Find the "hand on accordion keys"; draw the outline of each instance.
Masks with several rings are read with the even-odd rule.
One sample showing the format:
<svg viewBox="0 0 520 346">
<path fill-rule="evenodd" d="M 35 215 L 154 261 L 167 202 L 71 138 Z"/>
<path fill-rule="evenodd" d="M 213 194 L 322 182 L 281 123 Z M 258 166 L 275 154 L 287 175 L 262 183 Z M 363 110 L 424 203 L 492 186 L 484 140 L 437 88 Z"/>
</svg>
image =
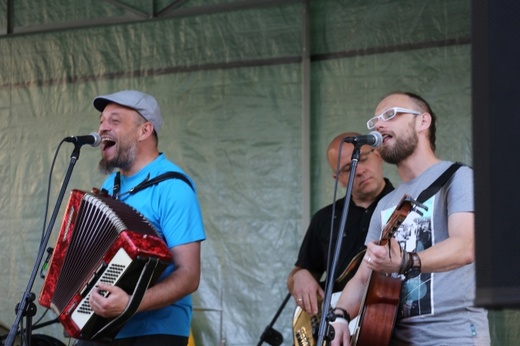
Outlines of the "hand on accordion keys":
<svg viewBox="0 0 520 346">
<path fill-rule="evenodd" d="M 106 318 L 118 316 L 124 311 L 130 299 L 129 295 L 122 289 L 116 286 L 108 285 L 103 283 L 99 283 L 96 289 L 92 291 L 89 301 L 92 310 L 98 315 Z"/>
</svg>

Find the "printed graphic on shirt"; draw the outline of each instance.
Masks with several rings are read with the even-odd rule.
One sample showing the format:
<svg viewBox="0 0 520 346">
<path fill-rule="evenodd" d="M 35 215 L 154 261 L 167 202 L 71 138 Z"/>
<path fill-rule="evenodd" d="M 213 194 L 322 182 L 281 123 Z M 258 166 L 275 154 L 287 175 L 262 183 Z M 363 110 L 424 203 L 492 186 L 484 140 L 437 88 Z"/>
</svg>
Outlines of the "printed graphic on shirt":
<svg viewBox="0 0 520 346">
<path fill-rule="evenodd" d="M 435 196 L 423 204 L 427 206 L 428 210 L 418 209 L 423 214 L 421 215 L 415 211 L 411 212 L 396 232 L 395 237 L 403 251 L 414 252 L 419 252 L 432 246 L 436 240 L 433 237 L 433 219 L 434 211 L 433 209 Z M 431 273 L 423 274 L 416 277 L 404 281 L 401 293 L 401 300 L 398 313 L 398 318 L 430 314 L 433 313 L 433 303 L 431 294 L 432 278 Z M 382 212 L 382 220 L 388 220 L 390 216 L 395 208 L 395 206 Z"/>
</svg>

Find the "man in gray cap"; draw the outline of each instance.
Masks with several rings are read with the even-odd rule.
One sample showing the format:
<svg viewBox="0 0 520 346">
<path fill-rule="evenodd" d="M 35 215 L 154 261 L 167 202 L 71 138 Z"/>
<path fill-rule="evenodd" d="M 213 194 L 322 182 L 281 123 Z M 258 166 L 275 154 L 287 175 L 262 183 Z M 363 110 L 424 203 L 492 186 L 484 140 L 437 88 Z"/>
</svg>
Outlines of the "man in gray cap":
<svg viewBox="0 0 520 346">
<path fill-rule="evenodd" d="M 164 154 L 158 151 L 158 134 L 162 126 L 162 118 L 159 106 L 155 98 L 140 91 L 124 90 L 113 94 L 96 97 L 93 102 L 95 108 L 101 112 L 99 130 L 101 138 L 101 159 L 99 165 L 100 171 L 109 175 L 102 187 L 121 201 L 128 204 L 143 214 L 153 225 L 167 244 L 173 257 L 173 264 L 166 269 L 156 284 L 147 289 L 136 314 L 128 321 L 117 335 L 114 345 L 172 345 L 187 346 L 192 312 L 191 294 L 198 288 L 200 277 L 200 244 L 205 238 L 201 212 L 196 193 L 195 185 L 182 169 L 167 159 Z M 129 301 L 129 295 L 117 286 L 99 284 L 98 291 L 91 294 L 90 305 L 96 314 L 107 318 L 117 316 L 123 312 Z M 145 183 L 166 173 L 169 179 L 152 184 Z M 80 345 L 90 344 L 90 341 L 78 341 Z M 100 290 L 109 292 L 108 296 L 101 295 Z"/>
</svg>

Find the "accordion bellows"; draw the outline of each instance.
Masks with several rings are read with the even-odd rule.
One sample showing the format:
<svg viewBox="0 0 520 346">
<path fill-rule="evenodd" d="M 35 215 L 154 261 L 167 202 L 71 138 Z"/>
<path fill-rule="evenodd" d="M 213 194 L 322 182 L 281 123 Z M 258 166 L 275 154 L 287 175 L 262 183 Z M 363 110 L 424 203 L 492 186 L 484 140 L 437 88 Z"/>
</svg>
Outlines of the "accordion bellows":
<svg viewBox="0 0 520 346">
<path fill-rule="evenodd" d="M 146 289 L 154 283 L 172 260 L 170 251 L 153 226 L 144 216 L 128 205 L 109 196 L 77 190 L 72 190 L 66 209 L 39 298 L 39 304 L 53 310 L 69 335 L 75 338 L 91 340 L 111 341 L 124 324 L 136 311 Z M 107 319 L 93 313 L 88 302 L 90 294 L 99 282 L 115 285 L 125 290 L 132 298 L 123 315 Z"/>
</svg>

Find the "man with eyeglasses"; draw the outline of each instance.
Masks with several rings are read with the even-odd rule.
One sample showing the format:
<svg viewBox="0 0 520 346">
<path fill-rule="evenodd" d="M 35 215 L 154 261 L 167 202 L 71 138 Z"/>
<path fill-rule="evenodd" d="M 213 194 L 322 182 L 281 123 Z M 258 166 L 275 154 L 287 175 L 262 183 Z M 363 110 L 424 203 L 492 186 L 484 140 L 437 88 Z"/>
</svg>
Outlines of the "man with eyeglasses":
<svg viewBox="0 0 520 346">
<path fill-rule="evenodd" d="M 394 92 L 383 97 L 376 109 L 376 116 L 367 121 L 368 128 L 380 132 L 384 140 L 379 152 L 385 161 L 396 165 L 402 182 L 398 188 L 381 199 L 373 214 L 366 243 L 367 251 L 358 271 L 345 287 L 336 305 L 341 313 L 332 324 L 335 330 L 335 338 L 330 345 L 335 346 L 355 344 L 366 335 L 365 330 L 371 330 L 373 321 L 363 318 L 368 308 L 378 307 L 367 305 L 364 297 L 371 275 L 378 273 L 388 274 L 403 281 L 395 305 L 396 321 L 391 313 L 389 318 L 378 321 L 377 330 L 389 325 L 391 333 L 388 340 L 380 340 L 376 344 L 412 345 L 490 345 L 490 336 L 486 309 L 473 307 L 475 292 L 473 179 L 472 169 L 466 166 L 459 167 L 434 195 L 423 203 L 427 208 L 419 208 L 422 214 L 411 212 L 386 245 L 378 245 L 384 225 L 405 194 L 415 199 L 451 166 L 452 162 L 440 160 L 435 153 L 435 115 L 426 101 L 418 95 L 407 92 Z M 359 311 L 363 311 L 358 328 L 351 341 L 350 331 L 346 326 L 350 318 L 357 316 Z"/>
<path fill-rule="evenodd" d="M 372 213 L 381 197 L 393 190 L 393 186 L 383 175 L 383 161 L 377 150 L 365 144 L 360 151 L 360 156 L 354 179 L 348 216 L 344 231 L 341 252 L 334 278 L 337 279 L 347 268 L 352 259 L 365 248 L 364 243 Z M 319 282 L 327 267 L 327 258 L 329 246 L 333 205 L 331 204 L 316 212 L 313 216 L 301 246 L 295 266 L 288 276 L 287 285 L 297 305 L 308 314 L 313 315 L 317 314 L 319 308 L 318 297 L 324 298 L 324 291 Z M 342 133 L 334 138 L 329 145 L 327 152 L 328 161 L 333 171 L 333 177 L 346 189 L 349 180 L 351 161 L 354 146 L 350 143 L 344 143 L 343 138 L 361 135 L 357 133 Z M 333 234 L 332 238 L 335 242 L 340 224 L 341 215 L 345 201 L 345 197 L 337 200 L 335 204 Z M 340 282 L 336 282 L 335 291 L 341 291 L 345 284 L 345 279 Z M 341 156 L 338 158 L 341 144 Z"/>
</svg>

